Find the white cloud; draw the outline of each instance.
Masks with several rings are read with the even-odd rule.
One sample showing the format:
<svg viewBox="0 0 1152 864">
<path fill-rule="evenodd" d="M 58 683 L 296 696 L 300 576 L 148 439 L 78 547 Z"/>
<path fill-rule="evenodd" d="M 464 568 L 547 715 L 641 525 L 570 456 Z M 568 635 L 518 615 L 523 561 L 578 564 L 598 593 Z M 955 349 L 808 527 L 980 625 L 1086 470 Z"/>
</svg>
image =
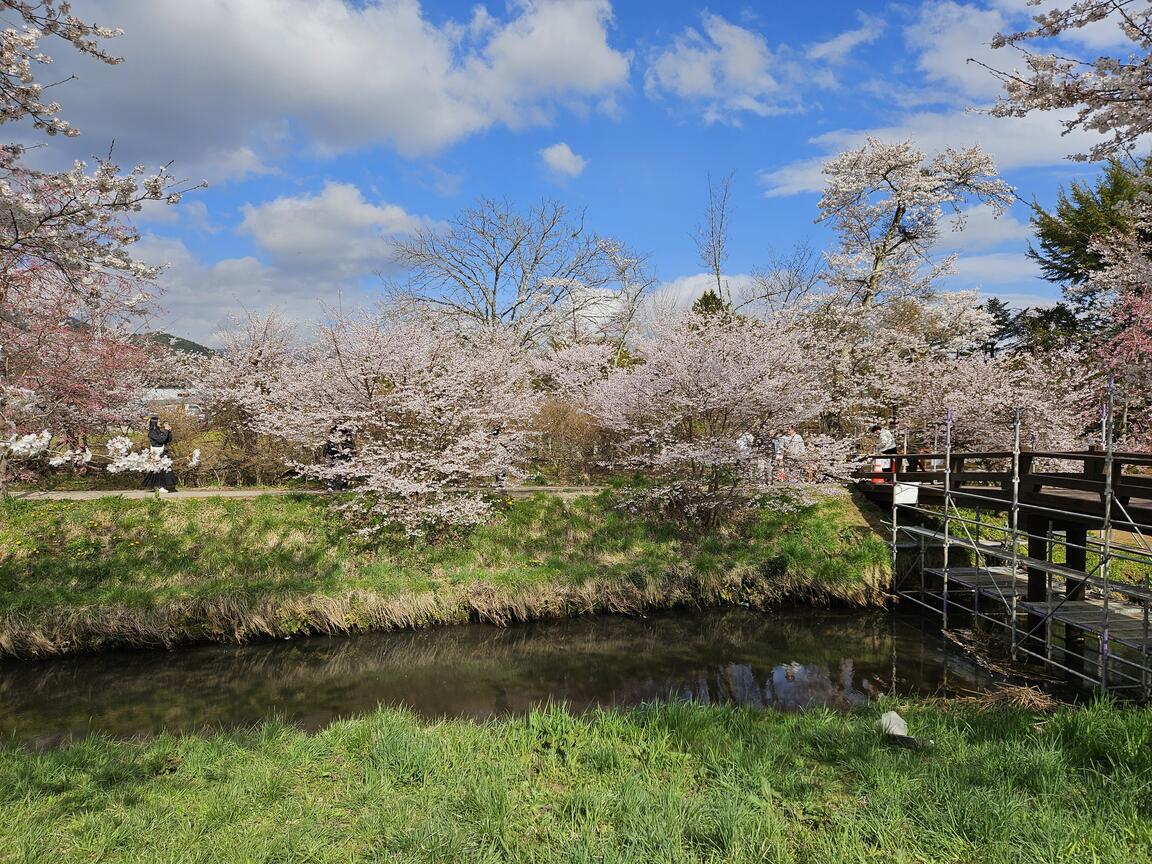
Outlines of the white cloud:
<svg viewBox="0 0 1152 864">
<path fill-rule="evenodd" d="M 958 287 L 969 288 L 978 288 L 991 285 L 1017 284 L 1033 278 L 1040 279 L 1041 273 L 1036 262 L 1029 258 L 1021 250 L 1017 252 L 998 252 L 976 255 L 962 255 L 957 259 L 955 273 L 947 280 Z"/>
<path fill-rule="evenodd" d="M 218 344 L 217 334 L 229 327 L 232 318 L 241 317 L 248 311 L 267 312 L 274 310 L 305 328 L 321 317 L 324 306 L 342 302 L 357 307 L 371 301 L 373 284 L 345 273 L 315 272 L 267 264 L 251 256 L 226 259 L 211 263 L 200 260 L 178 239 L 145 234 L 137 247 L 138 256 L 149 263 L 169 265 L 157 281 L 163 293 L 157 299 L 158 312 L 151 323 L 154 327 L 210 345 Z"/>
<path fill-rule="evenodd" d="M 337 276 L 365 275 L 386 265 L 392 250 L 391 239 L 414 232 L 427 222 L 394 204 L 368 202 L 355 185 L 330 181 L 319 194 L 281 197 L 259 205 L 245 205 L 242 209 L 244 219 L 239 230 L 251 236 L 261 249 L 268 253 L 273 263 L 300 272 L 322 272 Z"/>
<path fill-rule="evenodd" d="M 716 290 L 715 276 L 707 272 L 679 277 L 662 283 L 653 291 L 650 302 L 653 309 L 664 313 L 687 310 L 708 290 Z M 721 277 L 733 296 L 739 298 L 742 292 L 752 287 L 755 278 L 748 274 L 726 274 Z"/>
<path fill-rule="evenodd" d="M 392 204 L 367 201 L 356 185 L 328 182 L 319 193 L 280 197 L 257 205 L 244 205 L 239 233 L 250 235 L 262 257 L 244 256 L 210 263 L 200 260 L 178 239 L 147 234 L 134 251 L 147 263 L 168 265 L 157 281 L 163 291 L 157 324 L 172 333 L 204 341 L 245 311 L 278 311 L 286 317 L 302 323 L 316 320 L 324 307 L 345 299 L 352 305 L 361 305 L 377 283 L 375 274 L 393 269 L 393 240 L 431 223 Z M 208 217 L 194 208 L 184 220 L 187 225 Z"/>
<path fill-rule="evenodd" d="M 970 57 L 995 68 L 1006 63 L 1012 65 L 1015 58 L 1002 50 L 994 51 L 989 44 L 997 32 L 1005 29 L 1007 21 L 999 11 L 980 8 L 947 0 L 936 0 L 922 6 L 916 19 L 904 32 L 907 47 L 918 55 L 918 67 L 937 90 L 943 85 L 963 99 L 989 101 L 1001 92 L 1001 85 L 994 75 L 977 63 L 968 61 Z"/>
<path fill-rule="evenodd" d="M 673 96 L 699 107 L 706 122 L 737 122 L 742 112 L 765 116 L 798 110 L 799 104 L 791 88 L 785 88 L 777 76 L 787 72 L 784 62 L 772 51 L 761 34 L 733 24 L 713 13 L 703 13 L 701 30 L 690 27 L 675 37 L 672 43 L 653 58 L 645 74 L 645 91 L 651 97 Z"/>
<path fill-rule="evenodd" d="M 987 250 L 1010 243 L 1023 250 L 1033 235 L 1033 229 L 1028 222 L 1019 220 L 1010 212 L 997 217 L 992 206 L 982 204 L 968 209 L 964 214 L 963 227 L 958 228 L 959 222 L 954 215 L 944 219 L 939 250 L 946 252 L 970 252 Z"/>
<path fill-rule="evenodd" d="M 629 58 L 608 43 L 612 15 L 609 0 L 540 0 L 511 4 L 508 14 L 497 19 L 474 14 L 470 25 L 430 22 L 417 0 L 355 3 L 335 0 L 94 0 L 85 6 L 84 17 L 124 26 L 126 33 L 111 45 L 126 61 L 112 68 L 57 50 L 57 67 L 80 78 L 52 92 L 65 105 L 63 114 L 85 133 L 69 154 L 97 153 L 116 137 L 120 158 L 127 163 L 175 159 L 178 171 L 205 173 L 213 180 L 264 171 L 280 157 L 304 145 L 329 155 L 385 143 L 410 156 L 429 154 L 499 122 L 514 127 L 548 122 L 560 107 L 592 107 L 608 101 L 628 82 Z"/>
<path fill-rule="evenodd" d="M 589 161 L 572 151 L 567 143 L 561 142 L 539 150 L 538 154 L 549 169 L 556 174 L 571 177 L 577 177 L 584 171 Z"/>
<path fill-rule="evenodd" d="M 811 45 L 807 51 L 807 56 L 812 60 L 832 62 L 844 62 L 856 47 L 874 42 L 883 34 L 886 28 L 886 23 L 884 19 L 858 11 L 857 16 L 861 26 L 842 33 L 828 40 Z"/>
</svg>

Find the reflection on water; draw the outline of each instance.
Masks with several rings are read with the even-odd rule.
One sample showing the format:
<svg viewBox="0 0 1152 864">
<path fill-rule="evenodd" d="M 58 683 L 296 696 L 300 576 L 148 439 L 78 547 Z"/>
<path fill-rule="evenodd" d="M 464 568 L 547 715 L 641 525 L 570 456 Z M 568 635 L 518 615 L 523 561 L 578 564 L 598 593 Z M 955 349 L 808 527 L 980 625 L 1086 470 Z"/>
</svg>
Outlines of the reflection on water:
<svg viewBox="0 0 1152 864">
<path fill-rule="evenodd" d="M 404 704 L 424 717 L 459 716 L 480 719 L 523 711 L 550 700 L 564 702 L 576 710 L 674 698 L 791 710 L 820 706 L 847 709 L 891 690 L 902 694 L 983 688 L 987 682 L 980 670 L 916 620 L 882 612 L 786 610 L 764 613 L 738 609 L 660 614 L 649 618 L 595 617 L 536 623 L 505 628 L 483 625 L 234 646 L 209 646 L 173 652 L 115 653 L 39 662 L 0 662 L 0 733 L 33 746 L 49 746 L 92 731 L 123 737 L 249 726 L 277 716 L 312 731 L 335 719 L 373 710 L 378 704 Z"/>
</svg>

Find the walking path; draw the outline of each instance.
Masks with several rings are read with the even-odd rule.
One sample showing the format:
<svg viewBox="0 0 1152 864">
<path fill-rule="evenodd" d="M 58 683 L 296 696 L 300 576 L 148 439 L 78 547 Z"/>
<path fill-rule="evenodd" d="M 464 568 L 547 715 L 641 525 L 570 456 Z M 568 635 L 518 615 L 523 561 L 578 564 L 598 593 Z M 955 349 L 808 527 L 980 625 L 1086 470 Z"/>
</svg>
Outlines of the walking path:
<svg viewBox="0 0 1152 864">
<path fill-rule="evenodd" d="M 161 495 L 148 490 L 96 490 L 74 491 L 22 491 L 10 493 L 13 499 L 34 501 L 93 500 L 108 497 L 119 497 L 131 499 L 158 497 L 176 500 L 188 498 L 252 498 L 267 495 L 287 495 L 291 494 L 322 495 L 332 494 L 327 490 L 279 488 L 191 488 Z M 524 486 L 520 487 L 503 487 L 469 488 L 460 491 L 478 491 L 495 493 L 514 498 L 527 497 L 539 493 L 555 495 L 562 498 L 574 498 L 596 494 L 606 488 L 601 486 Z"/>
</svg>

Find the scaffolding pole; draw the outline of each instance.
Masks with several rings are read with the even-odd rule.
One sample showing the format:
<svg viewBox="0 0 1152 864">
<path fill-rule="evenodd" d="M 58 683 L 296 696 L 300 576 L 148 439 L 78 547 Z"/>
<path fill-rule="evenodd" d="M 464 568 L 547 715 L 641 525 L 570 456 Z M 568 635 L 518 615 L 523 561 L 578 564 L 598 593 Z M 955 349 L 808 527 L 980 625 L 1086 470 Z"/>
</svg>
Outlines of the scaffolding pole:
<svg viewBox="0 0 1152 864">
<path fill-rule="evenodd" d="M 1112 545 L 1112 503 L 1114 495 L 1113 469 L 1115 457 L 1114 424 L 1115 378 L 1111 376 L 1108 383 L 1107 399 L 1104 409 L 1103 425 L 1105 440 L 1105 453 L 1104 466 L 1105 476 L 1103 528 L 1103 546 L 1099 567 L 1100 576 L 1102 580 L 1104 597 L 1103 624 L 1100 648 L 1101 691 L 1106 694 L 1108 683 L 1109 638 L 1109 622 L 1111 589 L 1110 584 L 1110 564 Z"/>
<path fill-rule="evenodd" d="M 948 591 L 951 537 L 950 526 L 950 514 L 952 509 L 951 486 L 952 462 L 952 425 L 953 417 L 951 407 L 946 411 L 944 480 L 943 567 L 943 571 L 941 591 L 942 595 L 942 626 L 944 630 L 948 630 Z"/>
<path fill-rule="evenodd" d="M 1022 413 L 1020 407 L 1014 410 L 1013 431 L 1011 497 L 1011 506 L 1009 514 L 1009 542 L 1011 543 L 1012 555 L 1010 562 L 1011 572 L 1013 576 L 1013 586 L 1011 591 L 1010 612 L 1011 629 L 1010 642 L 1010 653 L 1013 661 L 1017 661 L 1018 635 L 1018 593 L 1015 589 L 1015 577 L 1019 569 L 1019 507 L 1021 432 Z"/>
</svg>

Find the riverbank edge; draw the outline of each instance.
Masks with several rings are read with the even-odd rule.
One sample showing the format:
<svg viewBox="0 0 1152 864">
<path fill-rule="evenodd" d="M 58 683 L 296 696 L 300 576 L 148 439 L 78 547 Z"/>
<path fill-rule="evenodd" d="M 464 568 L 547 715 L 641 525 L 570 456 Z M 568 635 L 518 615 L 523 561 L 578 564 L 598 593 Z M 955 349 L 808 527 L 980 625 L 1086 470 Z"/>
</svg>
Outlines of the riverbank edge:
<svg viewBox="0 0 1152 864">
<path fill-rule="evenodd" d="M 767 609 L 789 604 L 861 608 L 887 605 L 887 572 L 866 575 L 866 583 L 854 591 L 807 589 L 796 585 L 781 589 L 778 576 L 739 573 L 709 578 L 687 568 L 669 575 L 662 584 L 641 586 L 592 582 L 577 586 L 543 586 L 511 594 L 485 582 L 472 583 L 446 595 L 429 592 L 391 597 L 360 588 L 334 596 L 314 594 L 253 598 L 238 596 L 165 603 L 152 609 L 86 607 L 51 613 L 37 619 L 17 613 L 0 614 L 0 659 L 34 659 L 121 649 L 169 650 L 200 644 L 249 642 L 485 623 L 503 626 L 533 621 L 601 614 L 639 615 L 662 610 L 734 606 Z"/>
<path fill-rule="evenodd" d="M 145 604 L 73 603 L 0 611 L 0 659 L 36 659 L 120 649 L 167 650 L 200 644 L 249 642 L 483 623 L 499 625 L 598 614 L 638 615 L 667 609 L 736 606 L 764 609 L 785 605 L 876 607 L 887 604 L 891 568 L 887 558 L 858 554 L 868 543 L 884 542 L 876 511 L 856 494 L 834 497 L 804 509 L 793 524 L 783 523 L 781 536 L 804 529 L 805 519 L 825 522 L 837 539 L 820 548 L 819 561 L 842 561 L 847 578 L 830 580 L 820 576 L 799 550 L 791 557 L 783 547 L 764 566 L 729 566 L 714 560 L 709 573 L 698 570 L 689 559 L 667 563 L 658 569 L 596 575 L 574 584 L 551 580 L 529 585 L 506 585 L 485 577 L 459 582 L 441 581 L 430 589 L 384 592 L 360 584 L 342 591 L 339 585 L 325 590 L 244 590 L 243 573 L 232 574 L 236 589 L 206 595 L 160 599 Z M 587 499 L 586 507 L 603 506 Z M 519 507 L 537 506 L 527 500 Z"/>
</svg>

